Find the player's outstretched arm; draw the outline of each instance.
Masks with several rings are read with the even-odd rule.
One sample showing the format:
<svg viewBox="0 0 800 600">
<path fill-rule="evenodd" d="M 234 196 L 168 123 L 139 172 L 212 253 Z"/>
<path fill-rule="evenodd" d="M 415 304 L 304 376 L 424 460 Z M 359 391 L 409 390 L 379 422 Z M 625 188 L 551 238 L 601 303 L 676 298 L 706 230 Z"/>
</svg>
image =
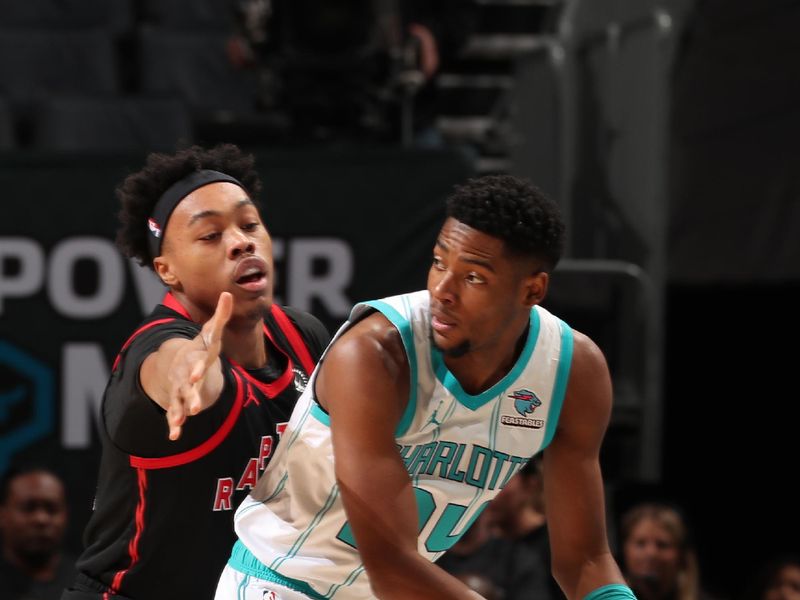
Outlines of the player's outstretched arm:
<svg viewBox="0 0 800 600">
<path fill-rule="evenodd" d="M 585 335 L 574 331 L 574 350 L 569 382 L 556 434 L 551 444 L 544 452 L 543 470 L 546 514 L 552 551 L 553 574 L 569 600 L 580 599 L 608 584 L 624 584 L 624 580 L 608 546 L 606 529 L 603 485 L 599 461 L 599 450 L 611 415 L 612 395 L 610 376 L 606 362 L 599 348 Z"/>
<path fill-rule="evenodd" d="M 180 435 L 182 426 L 187 416 L 194 415 L 213 404 L 218 398 L 224 384 L 219 356 L 221 351 L 223 330 L 232 313 L 233 297 L 229 292 L 223 292 L 220 296 L 214 315 L 204 324 L 199 335 L 192 339 L 173 338 L 163 343 L 156 352 L 149 355 L 143 363 L 140 372 L 140 378 L 144 391 L 165 410 L 169 428 L 169 439 L 176 440 Z"/>
<path fill-rule="evenodd" d="M 481 598 L 462 583 L 420 555 L 417 550 L 418 514 L 411 481 L 396 445 L 394 434 L 409 397 L 409 368 L 399 334 L 383 316 L 376 313 L 358 323 L 331 347 L 321 367 L 316 384 L 317 395 L 330 414 L 337 481 L 351 528 L 375 595 L 382 599 L 450 599 Z"/>
</svg>

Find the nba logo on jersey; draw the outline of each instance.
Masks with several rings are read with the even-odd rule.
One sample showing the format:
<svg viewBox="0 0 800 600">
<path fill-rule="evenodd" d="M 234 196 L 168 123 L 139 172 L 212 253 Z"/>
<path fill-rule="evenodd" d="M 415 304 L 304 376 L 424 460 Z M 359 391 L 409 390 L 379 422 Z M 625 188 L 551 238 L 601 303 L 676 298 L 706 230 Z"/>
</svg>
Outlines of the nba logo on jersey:
<svg viewBox="0 0 800 600">
<path fill-rule="evenodd" d="M 280 597 L 273 591 L 264 591 L 262 595 L 262 600 L 280 600 Z"/>
</svg>

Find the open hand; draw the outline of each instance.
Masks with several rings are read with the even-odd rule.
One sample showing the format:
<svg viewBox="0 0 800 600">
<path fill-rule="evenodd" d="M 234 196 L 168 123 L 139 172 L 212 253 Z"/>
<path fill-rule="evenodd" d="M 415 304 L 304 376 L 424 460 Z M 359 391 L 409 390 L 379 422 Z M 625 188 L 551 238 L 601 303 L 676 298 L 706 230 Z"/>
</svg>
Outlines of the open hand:
<svg viewBox="0 0 800 600">
<path fill-rule="evenodd" d="M 168 374 L 169 390 L 168 404 L 166 412 L 169 429 L 169 440 L 177 440 L 181 434 L 181 428 L 187 416 L 195 415 L 211 403 L 204 404 L 201 392 L 208 378 L 214 376 L 221 377 L 220 369 L 211 369 L 218 361 L 222 345 L 223 331 L 232 313 L 233 297 L 229 292 L 222 292 L 213 315 L 203 326 L 198 336 L 180 348 L 174 357 Z"/>
</svg>

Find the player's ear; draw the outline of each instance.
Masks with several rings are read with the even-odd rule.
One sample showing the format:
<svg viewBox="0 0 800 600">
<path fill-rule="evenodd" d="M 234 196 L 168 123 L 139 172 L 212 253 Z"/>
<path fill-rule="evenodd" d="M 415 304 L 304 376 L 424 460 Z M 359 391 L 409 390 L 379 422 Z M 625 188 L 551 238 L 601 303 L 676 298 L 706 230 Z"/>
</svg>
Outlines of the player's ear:
<svg viewBox="0 0 800 600">
<path fill-rule="evenodd" d="M 156 274 L 164 284 L 170 287 L 174 287 L 178 282 L 177 276 L 172 269 L 169 261 L 162 255 L 153 259 L 153 264 Z"/>
<path fill-rule="evenodd" d="M 541 303 L 546 295 L 549 283 L 549 274 L 543 271 L 538 271 L 525 277 L 523 285 L 523 302 L 525 306 L 530 307 Z"/>
</svg>

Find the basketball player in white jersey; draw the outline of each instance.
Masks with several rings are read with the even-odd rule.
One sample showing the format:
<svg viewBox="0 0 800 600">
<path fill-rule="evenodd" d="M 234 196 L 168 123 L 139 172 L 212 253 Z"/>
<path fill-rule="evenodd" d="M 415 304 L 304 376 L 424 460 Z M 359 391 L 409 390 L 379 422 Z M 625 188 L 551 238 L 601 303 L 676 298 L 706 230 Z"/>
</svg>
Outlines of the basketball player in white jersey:
<svg viewBox="0 0 800 600">
<path fill-rule="evenodd" d="M 270 466 L 235 516 L 238 539 L 217 588 L 216 600 L 385 599 L 462 599 L 480 597 L 432 562 L 451 546 L 527 460 L 544 449 L 544 492 L 555 576 L 569 599 L 630 600 L 635 597 L 625 583 L 607 545 L 599 448 L 610 417 L 612 393 L 608 368 L 598 346 L 540 306 L 552 271 L 560 257 L 564 227 L 555 205 L 528 183 L 506 175 L 477 178 L 456 189 L 447 202 L 447 218 L 435 242 L 427 290 L 357 305 L 329 347 L 297 405 Z"/>
</svg>

